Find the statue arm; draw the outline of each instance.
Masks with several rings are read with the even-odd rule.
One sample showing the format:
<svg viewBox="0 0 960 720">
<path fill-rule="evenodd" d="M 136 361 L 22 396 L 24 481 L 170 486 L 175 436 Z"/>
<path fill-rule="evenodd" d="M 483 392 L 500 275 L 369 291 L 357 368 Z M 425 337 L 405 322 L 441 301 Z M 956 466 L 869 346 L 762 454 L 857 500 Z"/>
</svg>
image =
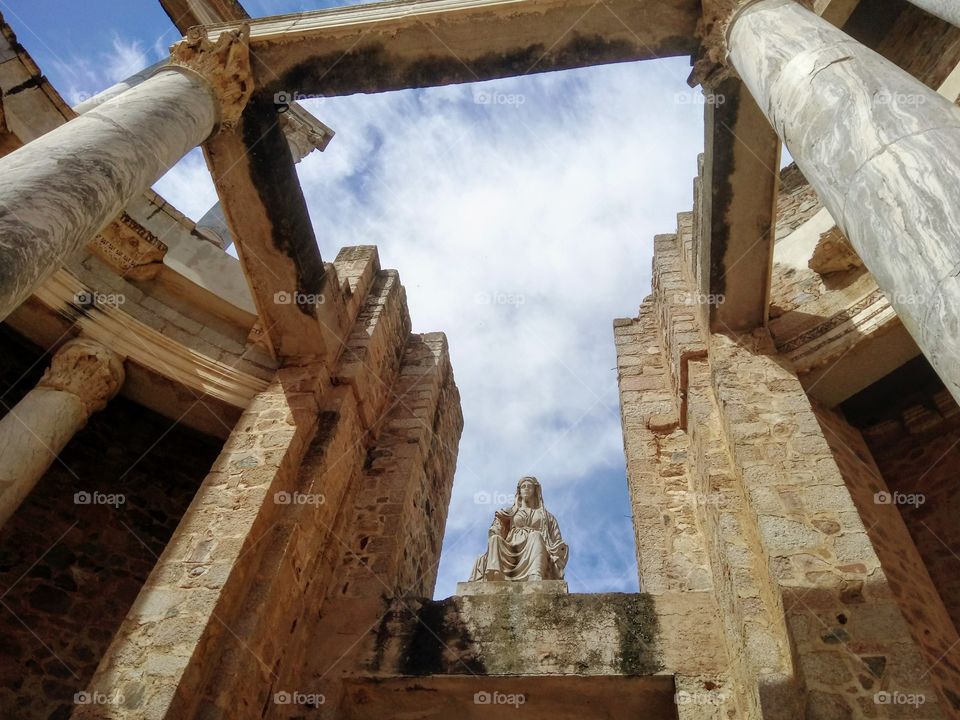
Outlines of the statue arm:
<svg viewBox="0 0 960 720">
<path fill-rule="evenodd" d="M 507 536 L 511 522 L 511 514 L 506 510 L 497 510 L 493 521 L 488 533 L 488 535 L 498 535 L 504 538 Z"/>
</svg>

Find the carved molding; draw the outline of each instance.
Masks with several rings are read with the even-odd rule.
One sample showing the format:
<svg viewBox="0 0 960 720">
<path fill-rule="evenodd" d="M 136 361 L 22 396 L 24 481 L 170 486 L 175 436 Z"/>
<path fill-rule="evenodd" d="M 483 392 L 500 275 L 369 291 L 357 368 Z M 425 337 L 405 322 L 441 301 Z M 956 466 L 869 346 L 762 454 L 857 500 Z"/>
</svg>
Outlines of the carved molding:
<svg viewBox="0 0 960 720">
<path fill-rule="evenodd" d="M 703 0 L 701 14 L 697 24 L 697 36 L 700 40 L 700 51 L 694 61 L 693 68 L 687 82 L 692 87 L 703 85 L 705 89 L 711 89 L 724 80 L 736 76 L 736 71 L 728 62 L 728 40 L 730 28 L 737 15 L 746 8 L 763 0 Z M 814 0 L 794 0 L 808 9 L 815 10 Z"/>
<path fill-rule="evenodd" d="M 155 277 L 161 268 L 168 247 L 152 233 L 125 212 L 119 218 L 109 225 L 88 244 L 89 249 L 121 275 L 136 280 L 146 280 Z"/>
<path fill-rule="evenodd" d="M 807 372 L 838 357 L 865 338 L 887 330 L 900 322 L 886 295 L 879 289 L 875 289 L 846 308 L 813 327 L 791 338 L 777 341 L 777 349 L 791 360 L 797 372 Z"/>
<path fill-rule="evenodd" d="M 863 263 L 846 237 L 836 225 L 829 230 L 821 234 L 817 244 L 808 263 L 808 267 L 821 275 L 837 272 L 843 272 L 863 266 Z"/>
<path fill-rule="evenodd" d="M 34 297 L 47 306 L 67 317 L 83 332 L 84 336 L 99 342 L 133 362 L 159 375 L 193 390 L 202 395 L 208 395 L 238 408 L 245 408 L 251 399 L 267 386 L 267 382 L 225 363 L 204 355 L 164 335 L 111 304 L 98 304 L 78 315 L 75 303 L 78 296 L 85 295 L 95 297 L 95 292 L 66 270 L 60 269 L 36 291 Z"/>
<path fill-rule="evenodd" d="M 86 338 L 77 338 L 67 342 L 54 355 L 50 365 L 37 385 L 73 394 L 80 398 L 86 408 L 88 415 L 103 409 L 119 390 L 125 378 L 123 363 L 119 356 L 102 344 Z"/>
<path fill-rule="evenodd" d="M 220 106 L 219 126 L 222 130 L 235 127 L 253 91 L 254 83 L 250 61 L 249 41 L 250 27 L 245 22 L 239 29 L 226 31 L 220 34 L 216 41 L 210 41 L 201 27 L 191 29 L 186 38 L 172 47 L 169 68 L 181 68 L 200 75 L 208 82 Z"/>
</svg>

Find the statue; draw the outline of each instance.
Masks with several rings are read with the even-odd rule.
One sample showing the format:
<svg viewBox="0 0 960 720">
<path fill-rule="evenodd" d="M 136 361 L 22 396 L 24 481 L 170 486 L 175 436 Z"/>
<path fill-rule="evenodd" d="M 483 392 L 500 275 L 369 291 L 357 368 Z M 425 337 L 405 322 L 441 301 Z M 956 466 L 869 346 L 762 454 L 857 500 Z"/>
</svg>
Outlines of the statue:
<svg viewBox="0 0 960 720">
<path fill-rule="evenodd" d="M 497 510 L 488 534 L 488 550 L 475 561 L 470 581 L 494 580 L 526 581 L 562 580 L 569 550 L 567 544 L 563 542 L 556 518 L 544 508 L 541 485 L 536 478 L 528 476 L 519 480 L 513 506 Z"/>
</svg>

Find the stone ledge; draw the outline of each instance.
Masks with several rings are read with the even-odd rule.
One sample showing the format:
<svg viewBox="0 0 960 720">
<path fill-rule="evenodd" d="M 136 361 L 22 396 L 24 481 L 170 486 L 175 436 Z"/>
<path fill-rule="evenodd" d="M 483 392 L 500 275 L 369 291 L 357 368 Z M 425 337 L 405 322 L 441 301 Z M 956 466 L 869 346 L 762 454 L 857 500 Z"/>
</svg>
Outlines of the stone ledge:
<svg viewBox="0 0 960 720">
<path fill-rule="evenodd" d="M 456 596 L 498 595 L 502 594 L 525 595 L 535 594 L 556 595 L 568 594 L 568 586 L 565 580 L 547 580 L 535 582 L 518 582 L 506 580 L 502 581 L 480 581 L 458 582 Z"/>
<path fill-rule="evenodd" d="M 590 594 L 496 592 L 488 594 L 454 597 L 438 601 L 408 597 L 395 600 L 377 628 L 370 632 L 368 646 L 360 651 L 367 659 L 361 662 L 371 677 L 442 675 L 604 675 L 639 676 L 663 673 L 657 613 L 650 595 L 614 593 Z"/>
</svg>

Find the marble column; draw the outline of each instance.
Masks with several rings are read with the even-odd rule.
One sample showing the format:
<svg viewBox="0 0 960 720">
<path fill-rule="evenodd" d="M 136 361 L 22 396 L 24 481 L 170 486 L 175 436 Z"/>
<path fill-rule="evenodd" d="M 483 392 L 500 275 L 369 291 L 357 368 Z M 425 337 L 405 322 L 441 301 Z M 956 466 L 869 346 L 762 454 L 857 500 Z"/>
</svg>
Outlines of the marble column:
<svg viewBox="0 0 960 720">
<path fill-rule="evenodd" d="M 956 0 L 908 0 L 912 4 L 941 19 L 956 26 L 960 26 L 960 1 Z"/>
<path fill-rule="evenodd" d="M 960 400 L 960 214 L 960 110 L 925 85 L 792 0 L 762 0 L 745 5 L 731 20 L 727 36 L 729 58 L 760 107 L 897 312 L 905 326 L 956 399 Z"/>
<path fill-rule="evenodd" d="M 86 423 L 92 413 L 102 409 L 121 387 L 125 376 L 122 360 L 107 348 L 93 341 L 81 338 L 69 341 L 57 351 L 40 382 L 0 420 L 0 527 L 4 524 L 31 491 L 69 441 Z"/>
<path fill-rule="evenodd" d="M 0 321 L 29 296 L 35 287 L 60 266 L 63 260 L 113 220 L 135 195 L 144 191 L 176 162 L 210 135 L 218 119 L 218 105 L 213 90 L 200 74 L 170 68 L 162 70 L 154 76 L 0 159 Z"/>
</svg>

